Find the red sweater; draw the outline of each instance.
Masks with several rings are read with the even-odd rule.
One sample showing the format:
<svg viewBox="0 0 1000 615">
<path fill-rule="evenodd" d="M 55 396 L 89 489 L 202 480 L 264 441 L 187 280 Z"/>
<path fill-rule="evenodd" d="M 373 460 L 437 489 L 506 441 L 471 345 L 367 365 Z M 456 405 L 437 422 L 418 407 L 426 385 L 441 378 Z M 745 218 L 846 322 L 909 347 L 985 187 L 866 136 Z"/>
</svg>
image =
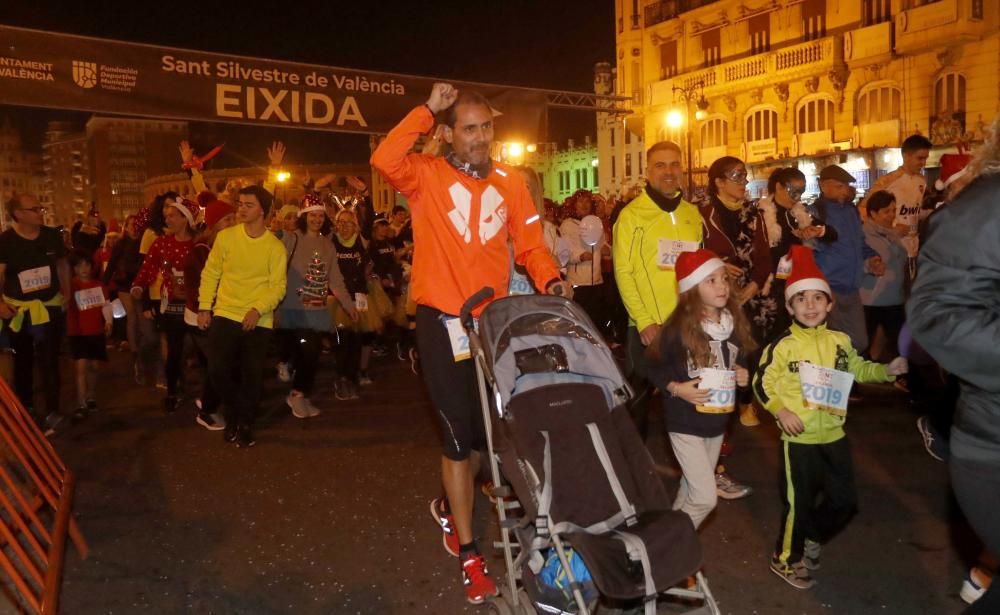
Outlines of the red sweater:
<svg viewBox="0 0 1000 615">
<path fill-rule="evenodd" d="M 84 336 L 103 335 L 105 328 L 105 321 L 102 308 L 107 301 L 107 296 L 100 282 L 95 280 L 84 281 L 75 277 L 71 282 L 72 298 L 69 303 L 66 315 L 67 321 L 67 336 Z"/>
<path fill-rule="evenodd" d="M 193 240 L 181 241 L 176 240 L 172 235 L 163 235 L 155 240 L 144 260 L 141 268 L 133 281 L 133 285 L 145 289 L 155 281 L 158 273 L 162 273 L 163 281 L 163 287 L 166 291 L 169 302 L 174 303 L 185 302 L 184 267 L 185 261 L 194 244 Z"/>
</svg>

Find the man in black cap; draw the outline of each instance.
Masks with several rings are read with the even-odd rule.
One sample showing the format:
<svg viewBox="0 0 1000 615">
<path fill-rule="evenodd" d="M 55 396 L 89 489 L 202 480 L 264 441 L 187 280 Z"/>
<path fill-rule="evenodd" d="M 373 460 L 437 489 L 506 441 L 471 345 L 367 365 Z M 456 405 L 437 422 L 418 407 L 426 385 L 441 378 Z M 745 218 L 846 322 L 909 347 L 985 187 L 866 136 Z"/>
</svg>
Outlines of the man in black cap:
<svg viewBox="0 0 1000 615">
<path fill-rule="evenodd" d="M 838 165 L 829 165 L 822 170 L 819 177 L 821 196 L 814 204 L 820 218 L 836 230 L 837 236 L 835 242 L 815 242 L 816 261 L 834 293 L 835 306 L 829 317 L 829 327 L 848 334 L 857 352 L 863 352 L 868 345 L 863 306 L 860 298 L 859 291 L 865 271 L 881 276 L 884 272 L 884 265 L 876 252 L 866 244 L 861 219 L 851 197 L 852 191 L 851 183 L 857 181 L 850 173 Z"/>
</svg>

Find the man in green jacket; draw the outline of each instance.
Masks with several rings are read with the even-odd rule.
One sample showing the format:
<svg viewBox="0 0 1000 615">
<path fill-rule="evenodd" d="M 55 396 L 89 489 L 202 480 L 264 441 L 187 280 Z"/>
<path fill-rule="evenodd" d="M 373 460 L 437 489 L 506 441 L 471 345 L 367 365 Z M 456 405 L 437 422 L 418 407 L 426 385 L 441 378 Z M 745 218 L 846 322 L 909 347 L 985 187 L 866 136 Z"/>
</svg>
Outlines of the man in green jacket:
<svg viewBox="0 0 1000 615">
<path fill-rule="evenodd" d="M 697 207 L 684 199 L 679 186 L 685 172 L 681 163 L 681 148 L 673 142 L 661 141 L 651 146 L 646 155 L 646 188 L 623 209 L 613 229 L 613 257 L 616 281 L 624 304 L 630 317 L 627 340 L 629 378 L 638 394 L 632 403 L 631 412 L 644 438 L 647 430 L 647 410 L 644 398 L 647 390 L 643 375 L 643 353 L 676 306 L 678 295 L 674 265 L 680 252 L 698 250 L 702 240 L 702 219 Z"/>
</svg>

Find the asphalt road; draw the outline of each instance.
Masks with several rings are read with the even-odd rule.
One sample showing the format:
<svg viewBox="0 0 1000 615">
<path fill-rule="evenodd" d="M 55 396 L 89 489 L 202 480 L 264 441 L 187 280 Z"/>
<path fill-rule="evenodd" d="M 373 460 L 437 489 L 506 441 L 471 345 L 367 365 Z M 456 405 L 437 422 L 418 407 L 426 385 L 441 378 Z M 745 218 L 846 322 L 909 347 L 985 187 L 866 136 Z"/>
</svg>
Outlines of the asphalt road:
<svg viewBox="0 0 1000 615">
<path fill-rule="evenodd" d="M 334 401 L 330 369 L 323 369 L 315 401 L 324 413 L 313 420 L 294 419 L 283 402 L 282 385 L 267 372 L 265 414 L 254 449 L 242 450 L 223 443 L 221 434 L 197 427 L 191 402 L 169 417 L 160 410 L 161 391 L 133 384 L 124 355 L 116 352 L 101 385 L 99 413 L 53 437 L 54 445 L 78 476 L 75 512 L 92 551 L 87 561 L 69 550 L 62 592 L 63 614 L 129 613 L 378 614 L 429 613 L 446 615 L 484 611 L 465 603 L 455 560 L 446 555 L 428 512 L 428 501 L 440 492 L 438 432 L 417 376 L 393 357 L 376 360 L 373 384 L 357 402 Z M 797 592 L 767 570 L 780 512 L 777 479 L 778 438 L 773 423 L 750 429 L 736 425 L 733 432 L 734 454 L 726 462 L 733 476 L 755 488 L 744 501 L 723 502 L 701 530 L 707 575 L 724 614 L 958 614 L 963 606 L 957 595 L 968 555 L 955 546 L 966 542 L 949 491 L 946 466 L 925 454 L 914 426 L 915 414 L 892 387 L 865 387 L 865 401 L 852 409 L 848 427 L 853 447 L 861 512 L 847 530 L 825 548 L 816 588 Z M 676 489 L 673 462 L 664 447 L 661 424 L 657 420 L 648 443 L 670 490 Z M 491 512 L 481 497 L 478 523 L 488 544 L 494 535 Z M 502 560 L 493 558 L 490 563 L 496 577 L 502 574 Z M 0 598 L 0 611 L 17 611 Z"/>
</svg>

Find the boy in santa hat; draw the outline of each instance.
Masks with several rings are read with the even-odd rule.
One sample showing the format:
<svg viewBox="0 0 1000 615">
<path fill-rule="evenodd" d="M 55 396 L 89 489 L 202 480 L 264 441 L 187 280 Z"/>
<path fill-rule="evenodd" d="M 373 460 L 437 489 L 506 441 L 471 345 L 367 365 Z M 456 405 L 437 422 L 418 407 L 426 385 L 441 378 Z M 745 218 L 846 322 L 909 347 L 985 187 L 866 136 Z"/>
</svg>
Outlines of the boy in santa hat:
<svg viewBox="0 0 1000 615">
<path fill-rule="evenodd" d="M 827 328 L 826 321 L 834 305 L 832 290 L 815 262 L 811 248 L 793 245 L 789 254 L 793 266 L 785 288 L 786 307 L 794 320 L 789 329 L 765 348 L 753 387 L 761 405 L 775 416 L 782 432 L 782 477 L 780 490 L 785 500 L 776 551 L 771 560 L 770 570 L 794 587 L 805 590 L 815 584 L 810 572 L 819 569 L 821 545 L 845 526 L 856 511 L 856 497 L 849 445 L 844 429 L 849 391 L 853 382 L 888 382 L 907 372 L 906 358 L 898 357 L 887 365 L 866 361 L 859 356 L 845 333 Z M 817 506 L 817 495 L 824 495 Z"/>
</svg>

